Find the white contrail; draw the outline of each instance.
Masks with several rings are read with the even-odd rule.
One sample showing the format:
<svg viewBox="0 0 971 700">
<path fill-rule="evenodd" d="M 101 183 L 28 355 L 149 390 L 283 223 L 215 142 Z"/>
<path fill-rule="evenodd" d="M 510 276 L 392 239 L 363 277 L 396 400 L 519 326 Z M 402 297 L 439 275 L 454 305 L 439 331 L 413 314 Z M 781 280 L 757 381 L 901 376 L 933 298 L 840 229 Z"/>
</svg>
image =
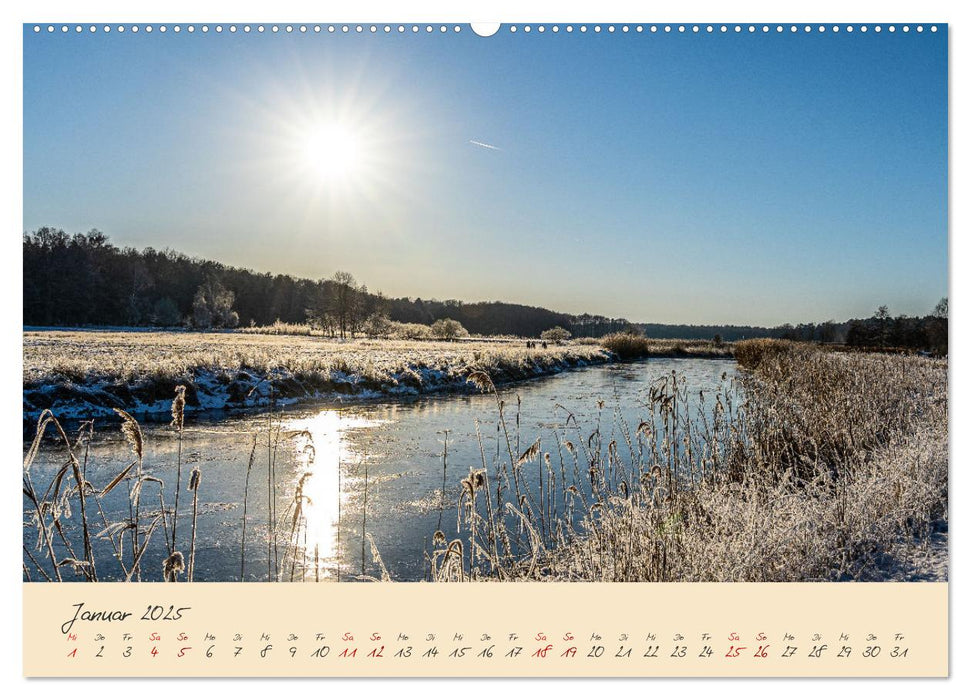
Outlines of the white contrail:
<svg viewBox="0 0 971 700">
<path fill-rule="evenodd" d="M 480 147 L 492 150 L 501 151 L 502 149 L 496 146 L 476 140 L 470 138 L 469 143 Z"/>
</svg>

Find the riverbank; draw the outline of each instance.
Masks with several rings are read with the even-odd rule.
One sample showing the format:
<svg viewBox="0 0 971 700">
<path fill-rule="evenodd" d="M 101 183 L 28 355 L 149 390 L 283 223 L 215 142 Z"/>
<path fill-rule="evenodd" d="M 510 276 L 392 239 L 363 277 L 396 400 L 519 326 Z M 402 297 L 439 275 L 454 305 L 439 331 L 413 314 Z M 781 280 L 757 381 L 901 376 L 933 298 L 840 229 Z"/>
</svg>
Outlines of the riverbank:
<svg viewBox="0 0 971 700">
<path fill-rule="evenodd" d="M 581 445 L 594 494 L 590 500 L 564 490 L 562 500 L 579 518 L 514 511 L 532 535 L 526 554 L 477 543 L 477 549 L 490 553 L 477 574 L 505 580 L 630 581 L 877 581 L 947 580 L 948 446 L 947 361 L 923 357 L 834 353 L 809 345 L 776 341 L 745 341 L 735 347 L 744 389 L 744 404 L 717 395 L 714 418 L 692 416 L 677 378 L 659 385 L 651 393 L 651 407 L 662 420 L 639 425 L 627 449 Z M 502 542 L 511 536 L 505 522 L 494 519 L 478 530 L 481 543 Z M 439 580 L 452 580 L 454 571 L 440 566 Z M 685 444 L 683 452 L 669 448 L 674 444 Z"/>
<path fill-rule="evenodd" d="M 444 581 L 479 579 L 582 581 L 946 581 L 948 537 L 947 362 L 933 358 L 832 353 L 814 346 L 758 340 L 737 346 L 739 371 L 709 360 L 604 366 L 517 388 L 524 400 L 499 390 L 485 369 L 465 375 L 485 395 L 453 401 L 409 402 L 374 414 L 368 409 L 310 411 L 306 416 L 261 420 L 226 431 L 185 431 L 178 426 L 141 429 L 126 417 L 122 430 L 148 474 L 171 486 L 182 459 L 205 460 L 204 504 L 255 503 L 245 480 L 256 456 L 267 482 L 281 485 L 281 510 L 315 493 L 301 522 L 276 523 L 275 508 L 251 516 L 276 533 L 283 550 L 283 568 L 240 544 L 239 572 L 256 566 L 268 580 L 314 580 L 334 562 L 319 564 L 317 546 L 348 541 L 337 562 L 362 577 L 399 578 L 402 562 L 428 556 L 417 578 Z M 90 478 L 95 485 L 120 483 L 131 456 L 117 441 L 91 442 Z M 58 494 L 64 461 L 60 453 L 32 469 L 33 476 L 54 486 L 33 492 Z M 127 518 L 130 492 L 105 488 L 116 501 L 103 506 Z M 367 485 L 387 484 L 384 505 L 372 499 L 364 531 Z M 227 529 L 209 524 L 203 531 L 224 541 Z M 67 537 L 70 533 L 40 527 L 39 537 Z M 47 505 L 29 502 L 24 512 L 45 512 Z M 232 529 L 240 522 L 234 513 L 219 521 Z M 28 467 L 37 454 L 38 441 L 28 451 Z M 330 499 L 341 503 L 335 523 Z M 209 561 L 213 551 L 204 547 L 200 561 Z M 462 416 L 441 409 L 458 406 Z"/>
<path fill-rule="evenodd" d="M 529 348 L 522 342 L 468 341 L 460 343 L 419 341 L 356 340 L 344 342 L 319 338 L 212 333 L 53 330 L 24 332 L 23 419 L 34 420 L 47 408 L 63 420 L 113 415 L 115 407 L 140 417 L 165 416 L 170 410 L 177 385 L 186 386 L 186 411 L 192 412 L 290 405 L 305 401 L 342 401 L 476 390 L 467 378 L 475 371 L 485 371 L 500 385 L 612 361 L 616 357 L 597 345 L 566 345 Z"/>
<path fill-rule="evenodd" d="M 731 346 L 698 341 L 652 340 L 637 357 L 605 348 L 595 339 L 527 348 L 525 340 L 495 339 L 465 339 L 460 342 L 356 339 L 344 341 L 319 337 L 228 332 L 198 332 L 140 329 L 30 329 L 23 332 L 23 420 L 32 422 L 46 409 L 62 419 L 83 419 L 113 415 L 115 407 L 141 418 L 163 418 L 170 411 L 176 386 L 186 386 L 186 412 L 217 411 L 292 405 L 312 401 L 346 402 L 450 392 L 461 393 L 477 390 L 467 379 L 471 373 L 485 371 L 499 386 L 589 366 L 632 359 L 663 358 L 732 358 Z"/>
</svg>

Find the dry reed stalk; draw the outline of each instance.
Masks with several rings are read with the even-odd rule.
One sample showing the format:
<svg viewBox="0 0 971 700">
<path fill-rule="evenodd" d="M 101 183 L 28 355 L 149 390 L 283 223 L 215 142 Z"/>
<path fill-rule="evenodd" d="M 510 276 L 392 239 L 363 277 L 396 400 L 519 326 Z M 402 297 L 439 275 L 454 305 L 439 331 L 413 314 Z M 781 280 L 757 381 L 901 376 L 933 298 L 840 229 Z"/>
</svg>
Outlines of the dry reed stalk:
<svg viewBox="0 0 971 700">
<path fill-rule="evenodd" d="M 442 459 L 442 482 L 440 504 L 438 524 L 437 529 L 442 530 L 442 520 L 445 504 L 445 500 L 447 477 L 448 440 L 448 436 L 449 430 L 444 430 L 444 445 Z"/>
<path fill-rule="evenodd" d="M 171 549 L 175 550 L 177 546 L 177 523 L 179 508 L 179 497 L 181 486 L 182 454 L 184 428 L 185 394 L 186 388 L 183 384 L 176 387 L 175 397 L 171 405 L 172 425 L 176 428 L 178 435 L 177 462 L 177 470 L 171 540 Z"/>
<path fill-rule="evenodd" d="M 133 561 L 130 575 L 134 574 L 137 580 L 141 580 L 141 575 L 139 563 L 143 550 L 139 548 L 140 502 L 140 491 L 143 473 L 144 442 L 140 426 L 132 416 L 123 410 L 117 408 L 113 410 L 122 418 L 121 431 L 128 442 L 135 457 L 135 484 L 134 488 L 129 487 L 130 516 L 132 520 L 131 534 L 132 554 Z"/>
<path fill-rule="evenodd" d="M 190 543 L 190 551 L 187 578 L 189 582 L 193 582 L 196 547 L 197 518 L 198 510 L 198 492 L 201 481 L 201 470 L 197 467 L 191 471 L 189 485 L 187 489 L 193 493 L 192 512 L 192 519 Z"/>
<path fill-rule="evenodd" d="M 241 529 L 240 558 L 240 581 L 245 581 L 245 564 L 246 558 L 245 554 L 247 517 L 249 497 L 249 485 L 251 472 L 255 459 L 258 440 L 258 434 L 254 434 L 253 438 L 253 442 L 247 466 L 244 485 L 243 507 Z"/>
<path fill-rule="evenodd" d="M 366 460 L 362 460 L 364 468 L 364 486 L 362 516 L 362 531 L 361 554 L 361 573 L 362 577 L 366 575 L 365 544 L 366 540 L 367 518 L 368 496 L 368 466 Z"/>
</svg>

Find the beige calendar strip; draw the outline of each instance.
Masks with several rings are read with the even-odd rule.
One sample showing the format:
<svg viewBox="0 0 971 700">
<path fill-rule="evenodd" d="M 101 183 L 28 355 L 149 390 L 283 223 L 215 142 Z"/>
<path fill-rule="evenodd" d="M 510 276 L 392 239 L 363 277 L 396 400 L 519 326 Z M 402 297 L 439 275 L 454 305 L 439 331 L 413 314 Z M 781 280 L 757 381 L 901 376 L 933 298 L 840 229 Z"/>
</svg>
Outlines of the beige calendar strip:
<svg viewBox="0 0 971 700">
<path fill-rule="evenodd" d="M 540 584 L 269 584 L 249 583 L 153 584 L 70 584 L 24 583 L 24 675 L 41 676 L 946 676 L 948 672 L 948 587 L 946 583 L 682 584 Z"/>
</svg>

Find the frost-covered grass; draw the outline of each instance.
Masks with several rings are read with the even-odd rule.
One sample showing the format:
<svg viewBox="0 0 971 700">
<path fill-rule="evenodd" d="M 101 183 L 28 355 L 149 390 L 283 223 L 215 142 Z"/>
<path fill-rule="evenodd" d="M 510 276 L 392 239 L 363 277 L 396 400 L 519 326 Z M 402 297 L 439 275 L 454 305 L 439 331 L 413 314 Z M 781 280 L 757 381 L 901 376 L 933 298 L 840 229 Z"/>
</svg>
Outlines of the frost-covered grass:
<svg viewBox="0 0 971 700">
<path fill-rule="evenodd" d="M 265 372 L 283 369 L 294 374 L 338 371 L 380 381 L 409 369 L 420 368 L 448 369 L 472 366 L 482 369 L 525 366 L 568 357 L 599 359 L 605 355 L 599 347 L 566 345 L 527 349 L 524 343 L 477 341 L 450 342 L 390 340 L 356 340 L 340 341 L 316 337 L 258 335 L 227 332 L 145 332 L 44 331 L 24 333 L 24 384 L 34 384 L 60 376 L 83 382 L 92 377 L 131 380 L 152 376 L 181 380 L 187 373 L 201 369 L 217 371 L 246 369 Z"/>
<path fill-rule="evenodd" d="M 519 406 L 484 367 L 535 367 L 539 356 L 552 367 L 578 356 L 574 347 L 553 348 L 524 356 L 515 348 L 472 350 L 471 362 L 463 347 L 423 348 L 465 383 L 496 397 L 495 430 L 478 431 L 495 436 L 496 461 L 470 467 L 458 493 L 443 494 L 447 503 L 457 503 L 458 534 L 450 541 L 440 530 L 430 534 L 429 569 L 432 580 L 675 581 L 770 581 L 947 580 L 948 439 L 947 362 L 923 357 L 832 353 L 811 346 L 775 341 L 746 341 L 735 348 L 745 374 L 740 388 L 732 382 L 691 401 L 685 379 L 676 373 L 657 379 L 645 399 L 645 415 L 639 425 L 614 425 L 582 425 L 560 405 L 561 418 L 540 434 L 520 433 Z M 185 539 L 176 540 L 174 510 L 167 507 L 151 476 L 141 474 L 141 432 L 136 420 L 123 413 L 123 430 L 136 459 L 122 455 L 118 477 L 107 484 L 90 485 L 83 476 L 87 458 L 83 439 L 67 435 L 49 413 L 43 413 L 38 435 L 51 428 L 71 456 L 50 484 L 33 482 L 31 465 L 43 442 L 38 438 L 24 457 L 25 514 L 36 530 L 37 546 L 25 547 L 24 580 L 65 576 L 95 580 L 106 566 L 94 560 L 90 537 L 107 538 L 127 579 L 138 580 L 144 541 L 172 529 L 172 538 L 163 567 L 170 581 L 183 576 Z M 292 494 L 293 505 L 278 522 L 268 515 L 266 529 L 285 544 L 277 580 L 293 580 L 296 561 L 306 563 L 312 552 L 302 550 L 302 479 Z M 102 525 L 101 497 L 122 483 L 129 485 L 132 518 Z M 372 573 L 388 579 L 379 546 L 365 533 L 372 548 Z M 140 339 L 103 339 L 105 345 L 147 351 Z M 181 425 L 181 391 L 162 399 Z M 82 524 L 73 531 L 60 527 L 73 512 Z M 189 344 L 216 335 L 167 340 Z M 190 534 L 187 548 L 190 571 L 194 551 Z M 264 444 L 273 444 L 271 419 Z M 85 343 L 70 333 L 60 340 Z"/>
<path fill-rule="evenodd" d="M 107 412 L 116 407 L 135 413 L 164 413 L 177 385 L 186 385 L 187 410 L 265 404 L 270 401 L 326 397 L 333 394 L 369 396 L 420 393 L 466 386 L 465 377 L 475 370 L 487 371 L 499 381 L 516 381 L 609 359 L 601 347 L 572 345 L 527 348 L 525 342 L 474 341 L 452 342 L 388 340 L 332 340 L 319 337 L 245 334 L 236 332 L 151 332 L 47 330 L 24 332 L 24 416 L 32 416 L 49 407 L 62 416 Z"/>
<path fill-rule="evenodd" d="M 461 512 L 466 536 L 440 546 L 432 555 L 438 580 L 478 578 L 596 581 L 760 581 L 945 580 L 948 492 L 947 362 L 930 358 L 832 353 L 811 346 L 775 341 L 739 342 L 739 362 L 747 371 L 740 392 L 730 385 L 707 397 L 707 408 L 692 412 L 683 380 L 674 374 L 657 382 L 647 398 L 651 417 L 637 426 L 620 426 L 624 439 L 604 444 L 600 425 L 581 426 L 570 420 L 551 434 L 521 436 L 524 444 L 536 443 L 519 458 L 510 451 L 508 468 L 476 471 L 465 488 Z M 546 498 L 530 497 L 538 483 Z"/>
<path fill-rule="evenodd" d="M 733 343 L 717 342 L 704 340 L 668 339 L 654 339 L 632 334 L 619 332 L 606 335 L 596 340 L 596 342 L 619 358 L 625 360 L 632 360 L 653 357 L 731 358 L 733 354 Z"/>
</svg>

